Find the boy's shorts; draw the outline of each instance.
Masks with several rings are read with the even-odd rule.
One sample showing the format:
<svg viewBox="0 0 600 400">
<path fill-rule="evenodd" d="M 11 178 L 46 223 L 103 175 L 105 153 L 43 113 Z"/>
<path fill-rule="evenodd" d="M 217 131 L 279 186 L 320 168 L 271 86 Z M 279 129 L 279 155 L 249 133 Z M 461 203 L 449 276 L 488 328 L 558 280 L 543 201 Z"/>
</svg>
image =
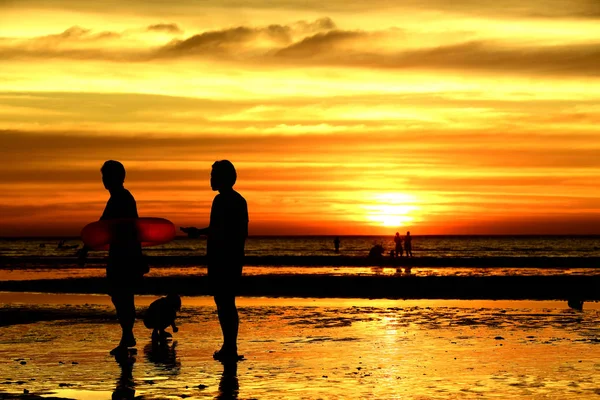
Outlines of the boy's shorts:
<svg viewBox="0 0 600 400">
<path fill-rule="evenodd" d="M 217 296 L 222 296 L 226 295 L 231 296 L 236 296 L 239 291 L 242 272 L 242 266 L 231 266 L 217 265 L 217 266 L 208 266 L 208 291 L 210 295 Z"/>
</svg>

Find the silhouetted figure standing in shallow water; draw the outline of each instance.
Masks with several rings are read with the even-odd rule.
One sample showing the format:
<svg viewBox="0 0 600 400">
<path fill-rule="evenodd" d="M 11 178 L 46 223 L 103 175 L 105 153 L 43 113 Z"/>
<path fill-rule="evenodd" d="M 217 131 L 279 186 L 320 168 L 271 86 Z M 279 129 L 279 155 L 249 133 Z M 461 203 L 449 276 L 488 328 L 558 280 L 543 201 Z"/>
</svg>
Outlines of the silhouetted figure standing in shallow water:
<svg viewBox="0 0 600 400">
<path fill-rule="evenodd" d="M 338 251 L 339 253 L 340 241 L 339 237 L 335 237 L 334 241 L 333 241 L 335 249 L 336 254 Z"/>
<path fill-rule="evenodd" d="M 403 255 L 402 240 L 399 235 L 399 232 L 396 232 L 394 239 L 395 245 L 395 252 L 396 256 L 398 256 L 402 257 Z"/>
<path fill-rule="evenodd" d="M 412 238 L 409 231 L 408 230 L 404 240 L 405 246 L 406 256 L 409 257 L 413 257 L 412 250 Z"/>
<path fill-rule="evenodd" d="M 122 334 L 119 345 L 110 352 L 114 355 L 121 352 L 127 352 L 127 348 L 136 346 L 136 342 L 133 331 L 136 315 L 134 301 L 134 293 L 141 284 L 148 267 L 143 258 L 134 220 L 113 226 L 112 239 L 109 247 L 108 260 L 106 269 L 108 292 L 115 307 Z M 125 172 L 124 166 L 118 161 L 110 160 L 105 162 L 101 169 L 103 185 L 109 191 L 110 196 L 100 220 L 123 219 L 131 219 L 138 218 L 136 202 L 134 198 L 128 190 L 124 188 Z M 89 250 L 85 245 L 78 253 L 80 258 L 80 263 L 84 262 Z"/>
<path fill-rule="evenodd" d="M 211 177 L 211 187 L 213 191 L 219 191 L 212 204 L 209 227 L 201 229 L 193 228 L 180 228 L 191 237 L 199 235 L 208 235 L 207 244 L 207 260 L 209 287 L 213 294 L 223 335 L 223 344 L 220 350 L 214 352 L 213 358 L 222 361 L 228 361 L 241 359 L 237 352 L 237 340 L 239 324 L 239 319 L 235 302 L 235 298 L 241 278 L 243 265 L 245 242 L 248 235 L 248 212 L 246 200 L 237 192 L 233 188 L 237 178 L 236 170 L 230 161 L 224 160 L 213 163 Z"/>
</svg>

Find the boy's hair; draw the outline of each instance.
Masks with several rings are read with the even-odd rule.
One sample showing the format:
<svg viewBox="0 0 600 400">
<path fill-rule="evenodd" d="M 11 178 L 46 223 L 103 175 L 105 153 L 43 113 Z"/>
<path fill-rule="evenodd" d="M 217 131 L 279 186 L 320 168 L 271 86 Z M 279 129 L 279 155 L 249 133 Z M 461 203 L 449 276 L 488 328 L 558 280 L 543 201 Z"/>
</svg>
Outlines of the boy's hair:
<svg viewBox="0 0 600 400">
<path fill-rule="evenodd" d="M 108 160 L 102 165 L 101 172 L 104 176 L 109 178 L 114 181 L 118 181 L 122 184 L 124 182 L 126 173 L 123 164 L 118 161 L 112 160 Z"/>
<path fill-rule="evenodd" d="M 181 299 L 179 295 L 175 294 L 168 294 L 166 297 L 166 298 L 173 307 L 178 310 L 181 308 Z"/>
<path fill-rule="evenodd" d="M 213 172 L 218 178 L 220 183 L 222 183 L 224 186 L 233 187 L 235 183 L 237 178 L 237 174 L 235 168 L 231 162 L 227 160 L 220 160 L 215 162 L 212 166 Z"/>
</svg>

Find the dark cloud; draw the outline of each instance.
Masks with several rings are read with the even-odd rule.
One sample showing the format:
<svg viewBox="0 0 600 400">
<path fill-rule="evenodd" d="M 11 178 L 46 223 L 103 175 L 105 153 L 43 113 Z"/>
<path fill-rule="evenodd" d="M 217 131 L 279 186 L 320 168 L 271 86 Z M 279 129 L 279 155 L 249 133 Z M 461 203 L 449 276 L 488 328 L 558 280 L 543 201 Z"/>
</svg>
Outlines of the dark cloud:
<svg viewBox="0 0 600 400">
<path fill-rule="evenodd" d="M 309 59 L 327 54 L 331 51 L 339 50 L 339 47 L 350 42 L 351 43 L 360 38 L 364 38 L 367 34 L 363 32 L 357 32 L 336 30 L 324 33 L 320 33 L 306 38 L 274 53 L 276 57 L 287 57 Z"/>
<path fill-rule="evenodd" d="M 386 176 L 400 176 L 402 171 L 380 171 L 379 163 L 400 164 L 405 167 L 427 165 L 432 168 L 461 168 L 505 170 L 540 169 L 561 169 L 600 168 L 600 159 L 595 148 L 589 146 L 589 136 L 575 135 L 571 138 L 567 135 L 560 140 L 554 141 L 553 135 L 514 134 L 473 132 L 469 134 L 445 135 L 432 132 L 399 132 L 384 134 L 367 130 L 358 134 L 344 134 L 343 142 L 335 135 L 287 136 L 273 136 L 197 135 L 186 137 L 171 137 L 167 134 L 139 134 L 135 136 L 98 135 L 94 136 L 71 133 L 60 134 L 44 132 L 0 131 L 0 156 L 6 165 L 0 169 L 0 181 L 18 182 L 21 178 L 40 183 L 52 177 L 52 172 L 39 167 L 45 165 L 93 163 L 100 165 L 105 159 L 120 159 L 141 162 L 171 162 L 209 160 L 230 157 L 239 161 L 256 162 L 262 160 L 274 160 L 278 163 L 309 163 L 318 160 L 322 163 L 334 165 L 345 164 L 354 172 L 372 170 Z M 76 170 L 66 175 L 76 179 L 82 178 Z M 366 169 L 363 164 L 373 165 Z M 181 177 L 188 176 L 182 171 Z"/>
<path fill-rule="evenodd" d="M 148 31 L 159 32 L 163 32 L 177 34 L 183 33 L 183 29 L 182 31 L 177 24 L 171 23 L 158 23 L 160 24 L 156 24 L 148 26 L 147 29 Z"/>
<path fill-rule="evenodd" d="M 77 26 L 73 26 L 58 34 L 48 35 L 32 39 L 27 43 L 34 44 L 46 44 L 50 45 L 68 41 L 74 41 L 83 42 L 85 41 L 90 42 L 108 39 L 116 39 L 121 37 L 121 34 L 116 32 L 107 31 L 96 33 L 92 33 L 91 29 L 87 29 Z"/>
<path fill-rule="evenodd" d="M 584 44 L 532 47 L 513 47 L 496 42 L 474 41 L 430 48 L 383 54 L 360 48 L 349 51 L 342 49 L 349 40 L 361 38 L 369 34 L 362 32 L 348 32 L 336 31 L 312 36 L 278 51 L 274 56 L 278 59 L 290 59 L 290 62 L 312 65 L 316 64 L 349 67 L 393 69 L 424 69 L 435 70 L 474 71 L 515 74 L 562 75 L 573 75 L 596 76 L 600 75 L 600 42 Z"/>
<path fill-rule="evenodd" d="M 192 36 L 184 40 L 174 40 L 159 50 L 157 54 L 161 56 L 184 55 L 206 55 L 210 56 L 222 53 L 234 53 L 253 41 L 262 36 L 279 43 L 289 43 L 291 40 L 291 28 L 287 26 L 277 25 L 271 25 L 265 28 L 259 28 L 239 27 L 223 30 L 206 32 Z"/>
<path fill-rule="evenodd" d="M 312 22 L 302 20 L 297 22 L 293 24 L 294 29 L 298 30 L 302 32 L 311 33 L 326 31 L 336 29 L 337 27 L 333 20 L 328 17 L 323 17 L 325 18 L 320 18 Z"/>
<path fill-rule="evenodd" d="M 106 31 L 94 33 L 89 29 L 73 26 L 60 33 L 26 39 L 0 38 L 0 57 L 7 60 L 20 58 L 33 59 L 49 59 L 62 58 L 66 59 L 115 60 L 131 60 L 131 54 L 120 54 L 110 49 L 109 43 L 123 38 L 121 33 Z"/>
<path fill-rule="evenodd" d="M 600 76 L 600 42 L 554 45 L 520 46 L 499 41 L 471 41 L 419 49 L 401 49 L 402 32 L 395 29 L 383 31 L 352 31 L 332 29 L 335 25 L 330 19 L 324 18 L 311 23 L 304 22 L 288 25 L 271 25 L 260 28 L 242 26 L 221 30 L 208 31 L 179 40 L 175 39 L 161 47 L 130 50 L 125 50 L 95 42 L 118 39 L 120 34 L 112 32 L 93 33 L 80 27 L 73 27 L 59 34 L 18 41 L 7 39 L 0 40 L 0 57 L 5 59 L 18 58 L 46 59 L 53 58 L 104 60 L 124 62 L 144 62 L 180 58 L 203 58 L 238 62 L 242 68 L 250 68 L 256 65 L 278 67 L 317 66 L 331 66 L 344 68 L 442 70 L 457 72 L 470 71 L 483 74 L 494 74 L 536 76 Z M 395 50 L 378 46 L 381 39 L 388 41 L 397 40 L 400 46 Z M 305 35 L 307 30 L 317 29 L 322 31 Z"/>
</svg>

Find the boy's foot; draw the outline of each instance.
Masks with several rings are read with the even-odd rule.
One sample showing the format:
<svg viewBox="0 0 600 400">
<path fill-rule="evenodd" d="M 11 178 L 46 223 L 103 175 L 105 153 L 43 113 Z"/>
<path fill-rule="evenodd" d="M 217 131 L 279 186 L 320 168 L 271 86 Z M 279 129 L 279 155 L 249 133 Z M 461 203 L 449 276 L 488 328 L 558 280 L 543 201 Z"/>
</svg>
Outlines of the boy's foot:
<svg viewBox="0 0 600 400">
<path fill-rule="evenodd" d="M 135 347 L 136 345 L 136 341 L 134 337 L 133 336 L 130 336 L 126 337 L 122 337 L 121 341 L 120 341 L 119 345 L 112 350 L 110 352 L 111 355 L 115 355 L 125 353 L 127 353 L 128 349 L 128 348 Z"/>
<path fill-rule="evenodd" d="M 164 331 L 161 333 L 161 337 L 162 339 L 171 338 L 172 336 L 172 334 L 168 332 Z"/>
<path fill-rule="evenodd" d="M 114 349 L 110 351 L 110 355 L 117 357 L 115 358 L 120 358 L 132 356 L 137 354 L 137 349 L 135 348 L 129 348 L 121 346 L 118 346 L 114 348 Z"/>
<path fill-rule="evenodd" d="M 244 356 L 243 355 L 239 355 L 236 351 L 227 351 L 222 349 L 218 351 L 215 351 L 213 355 L 213 359 L 223 362 L 232 361 L 240 361 L 244 360 Z"/>
</svg>

